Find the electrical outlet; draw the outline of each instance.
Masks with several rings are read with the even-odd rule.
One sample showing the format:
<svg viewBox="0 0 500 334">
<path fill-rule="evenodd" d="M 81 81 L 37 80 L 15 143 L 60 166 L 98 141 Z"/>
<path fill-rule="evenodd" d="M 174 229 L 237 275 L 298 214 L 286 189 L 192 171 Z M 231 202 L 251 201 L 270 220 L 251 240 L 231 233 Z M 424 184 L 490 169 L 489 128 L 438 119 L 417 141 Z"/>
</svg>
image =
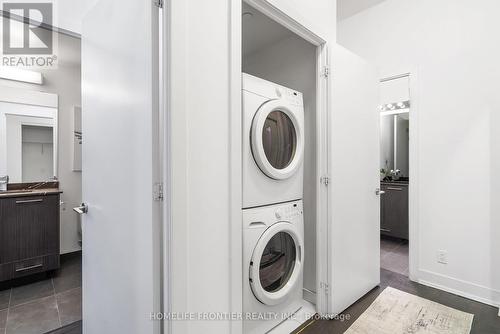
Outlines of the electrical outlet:
<svg viewBox="0 0 500 334">
<path fill-rule="evenodd" d="M 447 251 L 443 250 L 438 250 L 437 255 L 437 262 L 443 264 L 448 264 L 448 256 Z"/>
</svg>

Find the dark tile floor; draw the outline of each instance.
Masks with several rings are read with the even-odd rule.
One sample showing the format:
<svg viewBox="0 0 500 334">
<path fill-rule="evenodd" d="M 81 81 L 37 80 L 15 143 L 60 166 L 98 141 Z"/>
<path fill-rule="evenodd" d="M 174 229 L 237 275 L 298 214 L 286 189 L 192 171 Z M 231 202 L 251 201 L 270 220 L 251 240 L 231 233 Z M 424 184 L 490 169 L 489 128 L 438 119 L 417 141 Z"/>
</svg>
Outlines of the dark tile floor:
<svg viewBox="0 0 500 334">
<path fill-rule="evenodd" d="M 307 323 L 293 333 L 308 334 L 329 334 L 344 333 L 353 323 L 371 304 L 382 291 L 388 286 L 431 300 L 462 311 L 474 314 L 474 319 L 471 334 L 500 334 L 500 318 L 498 315 L 498 308 L 483 304 L 458 296 L 436 289 L 412 282 L 404 275 L 383 269 L 381 269 L 381 282 L 380 286 L 373 289 L 353 305 L 343 312 L 344 317 L 349 314 L 350 319 L 342 321 L 338 320 L 314 320 Z"/>
<path fill-rule="evenodd" d="M 408 241 L 406 240 L 397 239 L 386 237 L 381 237 L 381 245 L 380 254 L 381 268 L 404 275 L 408 277 L 409 275 L 409 255 Z"/>
<path fill-rule="evenodd" d="M 82 319 L 78 321 L 73 323 L 65 326 L 61 328 L 55 330 L 48 333 L 46 334 L 82 334 Z"/>
<path fill-rule="evenodd" d="M 41 334 L 81 320 L 81 252 L 61 256 L 61 269 L 48 274 L 42 274 L 8 282 L 3 282 L 0 286 L 0 334 Z"/>
</svg>

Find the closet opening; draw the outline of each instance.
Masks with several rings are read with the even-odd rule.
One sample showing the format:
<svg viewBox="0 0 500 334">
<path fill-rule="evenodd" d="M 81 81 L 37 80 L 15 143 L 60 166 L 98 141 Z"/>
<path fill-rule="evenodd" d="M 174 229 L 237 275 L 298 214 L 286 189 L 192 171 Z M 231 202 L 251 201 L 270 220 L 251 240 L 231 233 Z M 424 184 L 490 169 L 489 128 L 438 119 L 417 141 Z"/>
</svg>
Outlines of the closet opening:
<svg viewBox="0 0 500 334">
<path fill-rule="evenodd" d="M 326 269 L 320 268 L 317 249 L 326 249 L 326 233 L 318 233 L 318 221 L 326 221 L 327 213 L 325 184 L 320 182 L 327 169 L 327 155 L 319 155 L 318 150 L 325 149 L 326 137 L 327 76 L 323 75 L 321 70 L 327 63 L 325 43 L 319 38 L 308 36 L 305 29 L 291 28 L 292 24 L 278 14 L 270 16 L 270 10 L 258 0 L 242 3 L 242 200 L 243 268 L 242 272 L 243 294 L 243 314 L 274 314 L 276 319 L 243 320 L 243 333 L 265 333 L 279 326 L 293 331 L 319 311 L 321 302 L 327 304 L 322 292 L 318 294 L 319 277 Z"/>
</svg>

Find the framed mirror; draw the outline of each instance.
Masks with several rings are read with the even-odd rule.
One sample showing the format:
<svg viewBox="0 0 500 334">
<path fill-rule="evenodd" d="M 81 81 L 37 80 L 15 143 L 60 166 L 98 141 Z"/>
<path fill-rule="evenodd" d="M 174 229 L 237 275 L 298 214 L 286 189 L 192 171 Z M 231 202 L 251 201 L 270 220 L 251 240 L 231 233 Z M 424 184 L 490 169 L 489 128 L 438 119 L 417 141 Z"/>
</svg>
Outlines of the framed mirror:
<svg viewBox="0 0 500 334">
<path fill-rule="evenodd" d="M 28 183 L 50 181 L 56 180 L 58 173 L 58 120 L 57 95 L 44 93 L 3 88 L 0 94 L 0 176 L 7 175 L 10 183 Z"/>
</svg>

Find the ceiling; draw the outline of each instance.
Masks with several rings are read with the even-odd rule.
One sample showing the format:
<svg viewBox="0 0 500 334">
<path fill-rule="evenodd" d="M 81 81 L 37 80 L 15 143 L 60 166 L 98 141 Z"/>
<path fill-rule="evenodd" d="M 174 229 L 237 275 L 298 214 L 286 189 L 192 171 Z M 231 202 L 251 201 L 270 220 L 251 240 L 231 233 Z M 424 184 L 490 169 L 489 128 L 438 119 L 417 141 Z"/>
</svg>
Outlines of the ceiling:
<svg viewBox="0 0 500 334">
<path fill-rule="evenodd" d="M 386 0 L 337 0 L 337 17 L 338 21 L 345 19 L 365 10 L 376 5 Z"/>
<path fill-rule="evenodd" d="M 242 11 L 243 15 L 242 20 L 242 51 L 243 55 L 248 55 L 272 45 L 284 39 L 294 36 L 292 32 L 277 23 L 247 4 L 243 3 Z"/>
</svg>

